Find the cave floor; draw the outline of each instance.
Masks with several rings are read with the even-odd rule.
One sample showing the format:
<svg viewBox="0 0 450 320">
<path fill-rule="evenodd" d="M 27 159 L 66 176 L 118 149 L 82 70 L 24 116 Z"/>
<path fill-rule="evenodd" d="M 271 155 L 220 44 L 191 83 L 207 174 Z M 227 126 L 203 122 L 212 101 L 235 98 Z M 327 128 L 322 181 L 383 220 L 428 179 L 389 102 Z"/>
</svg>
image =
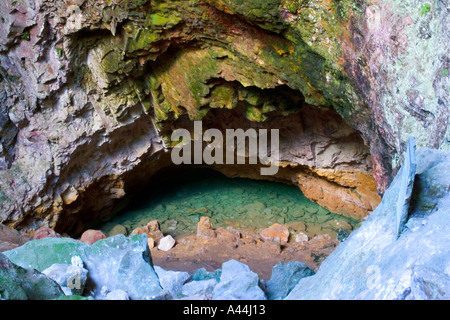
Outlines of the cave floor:
<svg viewBox="0 0 450 320">
<path fill-rule="evenodd" d="M 276 264 L 291 261 L 300 261 L 316 272 L 321 262 L 335 249 L 339 242 L 327 234 L 319 235 L 308 241 L 297 242 L 292 238 L 285 246 L 271 240 L 265 241 L 258 235 L 229 228 L 216 228 L 216 238 L 207 238 L 195 235 L 186 236 L 178 239 L 176 245 L 168 251 L 163 251 L 155 247 L 151 249 L 152 263 L 168 270 L 193 272 L 200 268 L 204 268 L 208 271 L 213 271 L 221 268 L 222 263 L 231 259 L 235 259 L 248 265 L 250 269 L 259 275 L 260 279 L 267 280 L 271 277 L 272 269 Z"/>
</svg>

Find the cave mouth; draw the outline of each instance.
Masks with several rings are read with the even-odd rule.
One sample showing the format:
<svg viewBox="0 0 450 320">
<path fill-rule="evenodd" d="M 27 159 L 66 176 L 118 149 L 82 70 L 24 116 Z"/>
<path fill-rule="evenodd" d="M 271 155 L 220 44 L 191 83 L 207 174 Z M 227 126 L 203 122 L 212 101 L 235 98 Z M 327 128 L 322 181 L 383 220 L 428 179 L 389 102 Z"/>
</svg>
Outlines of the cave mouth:
<svg viewBox="0 0 450 320">
<path fill-rule="evenodd" d="M 153 176 L 151 182 L 128 197 L 127 204 L 110 217 L 98 223 L 94 228 L 100 230 L 108 237 L 121 233 L 129 236 L 134 233 L 144 233 L 140 229 L 156 219 L 164 236 L 171 235 L 177 242 L 169 251 L 159 249 L 155 240 L 155 246 L 149 244 L 153 263 L 167 270 L 194 272 L 202 268 L 211 272 L 221 268 L 223 262 L 234 259 L 245 263 L 264 280 L 270 279 L 273 267 L 281 262 L 300 261 L 316 272 L 324 259 L 355 229 L 359 227 L 360 221 L 333 213 L 305 197 L 297 186 L 283 182 L 235 177 L 231 178 L 210 167 L 190 166 L 178 166 L 164 168 Z M 288 242 L 283 244 L 279 238 L 263 238 L 261 231 L 277 224 L 284 226 L 289 233 Z M 209 217 L 214 233 L 212 237 L 197 234 L 197 226 L 202 217 Z"/>
<path fill-rule="evenodd" d="M 262 177 L 260 169 L 266 164 L 250 164 L 247 157 L 245 164 L 175 165 L 170 157 L 174 147 L 170 136 L 177 128 L 190 132 L 190 143 L 194 144 L 196 115 L 186 112 L 178 116 L 169 113 L 165 119 L 153 122 L 152 114 L 139 117 L 139 124 L 130 125 L 130 130 L 111 138 L 111 144 L 120 153 L 125 144 L 129 149 L 134 140 L 143 141 L 153 134 L 158 137 L 155 151 L 142 154 L 136 166 L 121 175 L 107 175 L 98 180 L 66 206 L 58 221 L 58 228 L 80 236 L 85 229 L 100 229 L 108 237 L 118 233 L 128 236 L 134 233 L 147 233 L 152 259 L 155 264 L 166 269 L 193 272 L 201 267 L 211 271 L 221 268 L 223 262 L 234 259 L 245 263 L 264 280 L 270 279 L 273 266 L 281 262 L 299 261 L 316 271 L 321 263 L 359 224 L 380 203 L 373 177 L 371 154 L 360 133 L 351 128 L 332 107 L 308 105 L 300 93 L 285 86 L 264 90 L 253 87 L 244 88 L 235 82 L 225 82 L 217 80 L 214 84 L 218 104 L 214 107 L 205 105 L 201 119 L 202 130 L 217 129 L 225 136 L 228 130 L 279 130 L 279 158 L 277 174 Z M 175 246 L 166 251 L 158 248 L 159 237 L 152 243 L 153 237 L 146 226 L 153 220 L 158 220 L 160 230 L 164 236 L 171 235 L 176 241 Z M 214 236 L 197 235 L 197 225 L 202 217 L 208 217 L 212 225 Z M 280 224 L 281 235 L 263 236 L 260 231 Z M 230 96 L 233 107 L 227 108 Z M 244 154 L 249 155 L 249 143 Z M 155 127 L 154 132 L 149 132 L 149 127 Z M 144 132 L 141 137 L 137 128 Z M 203 151 L 207 143 L 203 141 Z"/>
<path fill-rule="evenodd" d="M 360 221 L 376 208 L 380 200 L 374 179 L 371 153 L 360 133 L 350 127 L 332 107 L 308 105 L 301 93 L 283 84 L 273 89 L 245 88 L 235 82 L 224 82 L 218 79 L 214 84 L 214 89 L 221 101 L 216 107 L 206 106 L 201 121 L 203 130 L 216 129 L 225 137 L 228 130 L 257 131 L 266 130 L 271 137 L 271 129 L 279 130 L 279 164 L 275 175 L 261 176 L 261 169 L 266 164 L 250 165 L 248 156 L 243 164 L 211 164 L 206 166 L 230 177 L 281 182 L 291 185 L 297 191 L 300 198 L 305 197 L 334 214 Z M 177 129 L 188 130 L 191 138 L 195 136 L 195 119 L 187 112 L 177 116 L 169 113 L 166 119 L 157 121 L 152 113 L 141 115 L 122 130 L 111 134 L 107 143 L 87 160 L 82 163 L 75 161 L 67 170 L 68 174 L 75 172 L 87 162 L 93 161 L 92 167 L 99 166 L 94 162 L 109 161 L 104 152 L 126 156 L 131 151 L 135 165 L 117 173 L 97 176 L 87 188 L 78 192 L 72 188 L 64 189 L 62 196 L 64 205 L 58 216 L 55 228 L 57 232 L 77 237 L 85 230 L 108 218 L 122 206 L 131 195 L 139 193 L 149 182 L 162 186 L 170 173 L 190 170 L 192 165 L 176 166 L 170 156 L 175 144 L 170 135 Z M 233 101 L 233 108 L 226 107 L 229 97 Z M 134 152 L 145 151 L 135 160 Z M 244 154 L 248 155 L 249 145 L 247 140 Z M 202 152 L 209 143 L 203 141 Z M 178 183 L 173 182 L 171 188 Z M 180 172 L 179 177 L 185 176 Z"/>
<path fill-rule="evenodd" d="M 177 240 L 185 236 L 195 235 L 197 231 L 197 225 L 201 217 L 209 217 L 214 228 L 220 227 L 224 228 L 231 227 L 245 233 L 259 234 L 261 230 L 267 228 L 276 223 L 287 226 L 290 230 L 290 241 L 295 241 L 296 235 L 300 232 L 307 235 L 309 239 L 321 234 L 329 234 L 331 238 L 336 239 L 343 234 L 348 234 L 354 229 L 359 227 L 360 221 L 333 213 L 305 197 L 298 187 L 280 182 L 242 178 L 230 178 L 219 172 L 210 168 L 191 166 L 180 166 L 164 170 L 155 175 L 150 183 L 129 197 L 127 205 L 96 227 L 102 231 L 108 236 L 113 236 L 118 225 L 124 226 L 127 231 L 126 235 L 130 235 L 136 228 L 145 226 L 150 221 L 157 220 L 164 235 L 171 235 Z"/>
</svg>

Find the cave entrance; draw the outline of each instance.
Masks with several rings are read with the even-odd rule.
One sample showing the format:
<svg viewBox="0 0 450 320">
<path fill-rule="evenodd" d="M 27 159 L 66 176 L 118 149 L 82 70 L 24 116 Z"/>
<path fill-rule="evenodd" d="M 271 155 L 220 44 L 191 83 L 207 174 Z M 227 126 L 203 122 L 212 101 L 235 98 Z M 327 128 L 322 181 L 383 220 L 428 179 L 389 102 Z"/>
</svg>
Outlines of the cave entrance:
<svg viewBox="0 0 450 320">
<path fill-rule="evenodd" d="M 107 235 L 112 235 L 118 230 L 117 226 L 124 226 L 128 236 L 135 229 L 146 225 L 150 220 L 158 220 L 160 228 L 164 235 L 171 235 L 176 239 L 195 234 L 201 217 L 209 217 L 214 228 L 219 227 L 225 228 L 230 227 L 245 233 L 259 234 L 261 230 L 276 223 L 287 226 L 291 230 L 290 241 L 295 241 L 297 234 L 306 235 L 310 239 L 321 234 L 329 234 L 334 240 L 340 235 L 347 234 L 359 226 L 360 221 L 350 218 L 341 216 L 333 213 L 305 197 L 298 187 L 278 182 L 263 180 L 256 180 L 245 178 L 230 178 L 210 168 L 192 167 L 183 166 L 160 172 L 152 180 L 153 182 L 131 196 L 128 205 L 105 223 L 99 228 Z"/>
<path fill-rule="evenodd" d="M 152 182 L 130 196 L 128 205 L 97 227 L 108 236 L 113 236 L 118 233 L 124 233 L 129 236 L 151 221 L 157 220 L 164 236 L 171 235 L 176 241 L 175 246 L 168 251 L 159 250 L 157 246 L 151 248 L 151 254 L 154 264 L 166 269 L 193 272 L 201 268 L 213 271 L 221 268 L 222 263 L 231 259 L 235 259 L 245 263 L 263 279 L 269 280 L 273 266 L 281 262 L 300 261 L 306 264 L 313 270 L 317 270 L 321 262 L 361 223 L 357 220 L 341 216 L 331 212 L 305 197 L 297 186 L 280 182 L 242 178 L 230 178 L 219 172 L 210 168 L 191 166 L 179 166 L 163 169 L 154 176 Z M 279 238 L 264 238 L 260 232 L 277 224 L 289 231 L 288 242 L 283 244 Z M 209 217 L 215 236 L 197 235 L 197 226 L 202 217 Z"/>
<path fill-rule="evenodd" d="M 78 197 L 77 202 L 69 205 L 75 208 L 82 207 L 85 214 L 79 214 L 75 226 L 87 227 L 86 223 L 109 217 L 101 226 L 89 226 L 102 230 L 108 237 L 121 229 L 126 236 L 156 219 L 164 236 L 171 235 L 177 240 L 176 245 L 167 251 L 158 249 L 158 239 L 152 250 L 152 257 L 157 265 L 173 270 L 193 271 L 201 267 L 211 270 L 220 268 L 222 263 L 230 259 L 236 259 L 246 263 L 265 280 L 269 277 L 273 266 L 280 262 L 301 261 L 315 270 L 332 251 L 380 202 L 373 176 L 371 154 L 361 135 L 346 123 L 332 107 L 307 105 L 301 93 L 283 84 L 273 89 L 261 89 L 254 87 L 244 87 L 236 82 L 210 78 L 205 84 L 208 93 L 200 107 L 178 106 L 179 113 L 164 109 L 164 102 L 147 117 L 153 121 L 158 136 L 164 143 L 164 147 L 140 159 L 138 165 L 121 177 L 112 176 Z M 202 130 L 217 129 L 225 137 L 228 130 L 279 130 L 279 166 L 276 175 L 260 175 L 263 164 L 255 165 L 246 160 L 244 164 L 210 164 L 207 169 L 191 165 L 176 166 L 171 159 L 171 151 L 179 141 L 172 141 L 171 136 L 176 129 L 186 130 L 191 138 L 195 136 L 195 119 L 201 119 Z M 203 216 L 209 218 L 215 235 L 206 239 L 196 235 L 197 224 Z M 113 190 L 114 201 L 107 207 L 98 198 L 97 190 Z M 261 230 L 277 224 L 281 225 L 270 241 L 260 234 Z M 128 197 L 129 205 L 119 213 L 111 216 L 121 198 L 117 194 Z M 164 91 L 162 86 L 156 86 L 155 101 Z M 209 144 L 204 141 L 202 151 Z M 288 242 L 282 241 L 288 233 Z M 91 212 L 98 213 L 95 220 Z M 67 206 L 65 216 L 70 213 Z"/>
<path fill-rule="evenodd" d="M 311 106 L 301 101 L 302 96 L 285 86 L 278 91 L 265 91 L 247 87 L 244 96 L 255 105 L 242 101 L 237 102 L 234 108 L 208 108 L 201 119 L 203 130 L 214 128 L 225 134 L 228 129 L 241 130 L 279 129 L 279 169 L 275 175 L 261 176 L 261 164 L 250 164 L 247 159 L 246 164 L 176 165 L 171 161 L 172 142 L 170 138 L 171 133 L 180 128 L 187 130 L 193 138 L 195 130 L 195 121 L 187 114 L 168 118 L 157 124 L 159 136 L 164 140 L 167 148 L 141 161 L 139 165 L 122 178 L 120 185 L 129 202 L 127 206 L 114 214 L 103 215 L 107 220 L 100 225 L 90 227 L 102 230 L 108 237 L 118 232 L 129 235 L 156 219 L 164 236 L 171 235 L 176 241 L 175 246 L 167 251 L 158 249 L 157 240 L 152 250 L 152 258 L 155 264 L 167 269 L 193 272 L 202 266 L 211 271 L 220 268 L 223 262 L 233 259 L 246 263 L 264 279 L 270 278 L 272 267 L 278 263 L 289 261 L 301 261 L 316 271 L 320 264 L 349 233 L 377 206 L 380 201 L 373 176 L 371 154 L 360 134 L 348 125 L 336 111 L 326 106 Z M 215 236 L 207 238 L 197 235 L 197 225 L 202 217 L 209 217 Z M 261 231 L 276 224 L 281 225 L 281 234 L 289 234 L 287 243 L 282 242 L 283 235 L 275 236 L 268 240 L 261 235 Z M 297 108 L 264 108 L 268 100 L 273 104 L 277 101 L 293 101 Z M 202 151 L 208 143 L 204 142 Z M 90 199 L 95 200 L 91 193 Z"/>
</svg>

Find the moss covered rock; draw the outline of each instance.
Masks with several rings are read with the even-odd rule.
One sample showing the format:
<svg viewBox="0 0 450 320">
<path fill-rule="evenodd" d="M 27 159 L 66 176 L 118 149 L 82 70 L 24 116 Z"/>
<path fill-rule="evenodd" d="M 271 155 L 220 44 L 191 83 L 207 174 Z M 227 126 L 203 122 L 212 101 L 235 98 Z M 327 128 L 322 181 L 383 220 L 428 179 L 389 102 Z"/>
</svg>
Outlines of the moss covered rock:
<svg viewBox="0 0 450 320">
<path fill-rule="evenodd" d="M 56 282 L 37 271 L 32 269 L 25 269 L 13 263 L 2 253 L 0 253 L 0 298 L 8 300 L 39 300 L 52 299 L 64 295 L 63 291 Z"/>
</svg>

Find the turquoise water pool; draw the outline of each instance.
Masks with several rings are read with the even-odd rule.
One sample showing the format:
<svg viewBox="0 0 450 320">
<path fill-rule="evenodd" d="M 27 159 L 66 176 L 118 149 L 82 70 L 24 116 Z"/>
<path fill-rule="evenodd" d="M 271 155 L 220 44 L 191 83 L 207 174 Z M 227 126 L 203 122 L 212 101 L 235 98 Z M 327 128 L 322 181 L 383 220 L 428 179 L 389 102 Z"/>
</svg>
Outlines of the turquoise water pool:
<svg viewBox="0 0 450 320">
<path fill-rule="evenodd" d="M 132 196 L 128 205 L 99 228 L 110 237 L 113 227 L 119 224 L 125 227 L 129 235 L 137 227 L 143 226 L 152 220 L 158 220 L 163 234 L 169 234 L 176 238 L 196 233 L 197 223 L 202 216 L 209 216 L 214 228 L 230 226 L 245 232 L 257 232 L 275 223 L 287 225 L 292 234 L 303 232 L 310 237 L 320 234 L 327 233 L 335 237 L 340 229 L 350 232 L 359 226 L 359 222 L 330 212 L 305 197 L 298 187 L 281 183 L 240 178 L 229 178 L 215 171 L 207 169 L 196 169 L 191 171 L 159 177 L 158 184 L 149 186 Z"/>
</svg>

